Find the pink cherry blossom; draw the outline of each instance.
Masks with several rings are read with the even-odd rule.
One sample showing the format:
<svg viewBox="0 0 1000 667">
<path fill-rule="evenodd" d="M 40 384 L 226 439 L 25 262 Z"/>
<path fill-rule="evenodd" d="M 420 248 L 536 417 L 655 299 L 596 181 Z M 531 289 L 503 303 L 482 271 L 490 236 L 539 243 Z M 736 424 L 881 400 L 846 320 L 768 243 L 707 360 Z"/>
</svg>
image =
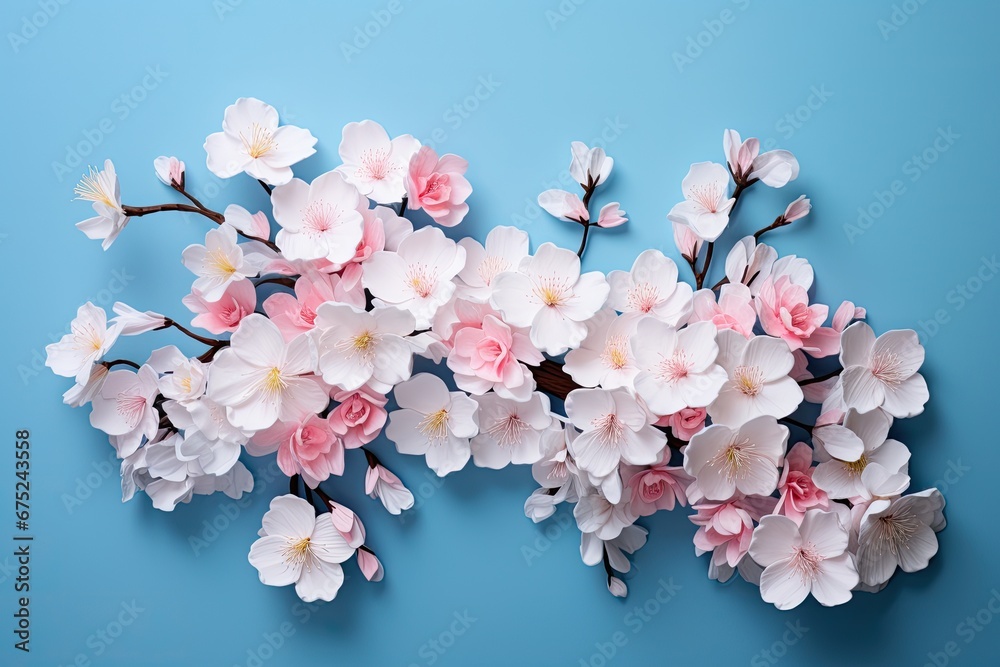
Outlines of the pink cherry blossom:
<svg viewBox="0 0 1000 667">
<path fill-rule="evenodd" d="M 334 274 L 313 273 L 301 276 L 295 283 L 295 296 L 284 292 L 275 293 L 266 299 L 262 306 L 269 318 L 276 324 L 286 341 L 289 342 L 300 334 L 312 330 L 315 326 L 316 309 L 323 303 L 331 301 L 351 304 L 363 308 L 363 293 L 357 294 L 343 290 L 341 276 Z M 359 295 L 361 302 L 357 303 Z"/>
<path fill-rule="evenodd" d="M 778 485 L 780 497 L 774 513 L 786 515 L 800 525 L 807 509 L 814 508 L 828 509 L 829 505 L 827 494 L 816 486 L 812 479 L 815 469 L 812 465 L 812 449 L 805 443 L 799 442 L 790 449 L 785 458 L 785 464 Z"/>
<path fill-rule="evenodd" d="M 257 301 L 256 289 L 251 281 L 246 280 L 230 283 L 218 301 L 206 301 L 196 289 L 181 300 L 196 315 L 191 322 L 193 326 L 202 328 L 216 335 L 236 330 L 243 319 L 254 312 Z"/>
<path fill-rule="evenodd" d="M 467 161 L 453 154 L 447 154 L 439 158 L 436 152 L 428 146 L 422 146 L 410 160 L 406 181 L 406 190 L 408 198 L 408 208 L 412 210 L 422 209 L 440 225 L 450 227 L 458 225 L 468 212 L 469 208 L 465 202 L 472 191 L 472 187 L 464 176 L 468 166 Z"/>
<path fill-rule="evenodd" d="M 675 413 L 668 415 L 663 418 L 665 421 L 664 425 L 669 425 L 674 436 L 684 441 L 688 441 L 696 434 L 704 428 L 707 413 L 705 408 L 696 408 L 686 407 Z"/>
<path fill-rule="evenodd" d="M 543 358 L 526 334 L 507 325 L 500 316 L 487 306 L 459 301 L 456 305 L 456 313 L 460 319 L 454 330 L 453 346 L 448 356 L 448 366 L 455 374 L 456 383 L 460 388 L 478 395 L 493 389 L 509 398 L 526 399 L 534 387 L 531 372 L 518 360 L 523 360 L 533 364 L 539 363 Z"/>
<path fill-rule="evenodd" d="M 773 276 L 764 280 L 755 301 L 762 328 L 767 334 L 780 338 L 786 342 L 791 350 L 802 349 L 812 357 L 820 358 L 839 353 L 840 345 L 840 332 L 822 325 L 828 316 L 829 306 L 818 304 L 809 306 L 807 291 L 803 286 L 792 283 L 788 276 L 781 276 L 774 280 Z"/>
<path fill-rule="evenodd" d="M 539 194 L 537 198 L 539 206 L 551 215 L 561 220 L 567 221 L 584 222 L 589 221 L 589 212 L 578 195 L 559 189 L 550 189 Z"/>
<path fill-rule="evenodd" d="M 753 518 L 749 511 L 743 508 L 740 500 L 718 504 L 703 504 L 692 506 L 698 513 L 688 518 L 699 527 L 693 539 L 697 555 L 712 552 L 712 561 L 715 566 L 726 564 L 730 567 L 735 567 L 748 552 L 754 529 Z"/>
<path fill-rule="evenodd" d="M 333 431 L 329 422 L 316 415 L 310 415 L 302 423 L 288 422 L 277 422 L 272 426 L 255 434 L 246 447 L 251 455 L 260 456 L 277 451 L 277 463 L 282 472 L 289 477 L 299 473 L 310 487 L 314 488 L 331 475 L 342 475 L 344 470 L 344 445 Z"/>
<path fill-rule="evenodd" d="M 693 313 L 689 322 L 705 321 L 712 322 L 719 331 L 731 329 L 746 337 L 751 336 L 757 319 L 749 288 L 741 284 L 726 284 L 721 287 L 718 299 L 712 289 L 702 289 L 693 294 Z"/>
<path fill-rule="evenodd" d="M 648 516 L 659 510 L 673 510 L 677 503 L 684 507 L 687 503 L 685 488 L 692 480 L 684 471 L 682 467 L 673 467 L 666 465 L 656 465 L 637 471 L 628 478 L 627 483 L 631 490 L 630 499 L 631 507 L 638 516 Z"/>
<path fill-rule="evenodd" d="M 387 413 L 384 407 L 387 402 L 386 397 L 367 388 L 363 388 L 353 392 L 339 391 L 332 398 L 340 403 L 329 415 L 330 427 L 341 439 L 345 448 L 354 449 L 369 443 L 379 435 L 387 419 Z"/>
<path fill-rule="evenodd" d="M 371 257 L 373 253 L 385 250 L 386 240 L 384 225 L 374 210 L 370 209 L 362 212 L 364 223 L 362 237 L 358 244 L 356 253 L 354 257 L 351 261 L 359 263 L 364 261 Z"/>
</svg>

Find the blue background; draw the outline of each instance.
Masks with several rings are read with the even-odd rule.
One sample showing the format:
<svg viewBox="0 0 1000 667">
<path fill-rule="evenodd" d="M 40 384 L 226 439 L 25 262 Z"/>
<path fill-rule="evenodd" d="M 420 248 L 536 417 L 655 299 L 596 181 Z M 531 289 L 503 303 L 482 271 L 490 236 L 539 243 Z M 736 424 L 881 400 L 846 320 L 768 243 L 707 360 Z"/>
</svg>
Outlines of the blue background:
<svg viewBox="0 0 1000 667">
<path fill-rule="evenodd" d="M 3 432 L 30 428 L 32 440 L 32 638 L 30 660 L 11 647 L 15 598 L 8 546 L 0 550 L 0 664 L 14 664 L 373 665 L 775 664 L 925 664 L 986 664 L 996 660 L 1000 630 L 986 604 L 997 594 L 996 443 L 996 316 L 1000 293 L 991 261 L 1000 241 L 993 197 L 997 166 L 997 5 L 973 2 L 597 2 L 283 2 L 17 2 L 2 3 L 4 190 L 0 248 L 8 281 L 3 332 Z M 435 486 L 420 459 L 398 456 L 384 440 L 375 447 L 417 493 L 419 507 L 402 522 L 362 496 L 362 457 L 349 457 L 348 474 L 329 487 L 360 512 L 388 573 L 383 584 L 369 584 L 349 565 L 349 579 L 335 603 L 306 609 L 289 590 L 261 586 L 245 557 L 269 498 L 285 489 L 270 459 L 252 461 L 261 490 L 238 509 L 222 497 L 201 498 L 169 515 L 153 510 L 145 495 L 122 507 L 117 473 L 106 466 L 111 450 L 83 411 L 60 404 L 68 382 L 40 367 L 43 350 L 88 298 L 109 308 L 113 299 L 185 318 L 180 301 L 192 278 L 178 261 L 183 247 L 201 240 L 208 222 L 171 213 L 135 220 L 107 254 L 72 227 L 90 213 L 70 192 L 85 164 L 114 159 L 126 203 L 136 205 L 178 200 L 152 176 L 151 159 L 171 153 L 187 161 L 189 185 L 211 207 L 267 205 L 259 186 L 245 177 L 219 182 L 204 167 L 203 137 L 220 129 L 224 107 L 245 94 L 259 97 L 320 138 L 318 154 L 296 168 L 307 179 L 335 166 L 341 126 L 352 120 L 375 118 L 393 134 L 408 132 L 469 159 L 472 213 L 455 233 L 483 238 L 494 225 L 516 224 L 529 230 L 535 245 L 550 240 L 576 248 L 578 230 L 536 213 L 532 200 L 564 174 L 570 141 L 604 138 L 616 164 L 612 181 L 595 203 L 619 200 L 631 219 L 623 229 L 593 234 L 586 269 L 627 269 L 639 251 L 652 246 L 676 257 L 665 214 L 680 197 L 680 182 L 692 161 L 722 161 L 722 130 L 730 126 L 793 150 L 803 175 L 783 191 L 754 188 L 742 202 L 731 241 L 768 223 L 797 194 L 808 193 L 815 207 L 806 222 L 768 236 L 780 252 L 807 256 L 817 270 L 816 300 L 835 305 L 847 297 L 866 307 L 875 329 L 918 328 L 925 342 L 931 399 L 923 416 L 896 425 L 894 433 L 911 447 L 914 489 L 940 484 L 948 500 L 949 525 L 929 570 L 895 578 L 887 590 L 830 610 L 810 602 L 788 613 L 777 612 L 744 582 L 724 587 L 706 578 L 707 560 L 694 558 L 686 509 L 642 521 L 652 529 L 623 602 L 607 595 L 600 570 L 580 563 L 577 530 L 532 525 L 521 509 L 533 486 L 527 468 L 490 472 L 469 467 Z M 0 464 L 0 525 L 13 524 L 13 447 L 3 448 L 9 461 Z M 167 342 L 188 343 L 163 332 L 124 342 L 123 352 L 135 356 Z M 681 588 L 644 620 L 633 609 L 654 599 L 662 579 Z M 613 659 L 599 652 L 620 631 Z"/>
</svg>

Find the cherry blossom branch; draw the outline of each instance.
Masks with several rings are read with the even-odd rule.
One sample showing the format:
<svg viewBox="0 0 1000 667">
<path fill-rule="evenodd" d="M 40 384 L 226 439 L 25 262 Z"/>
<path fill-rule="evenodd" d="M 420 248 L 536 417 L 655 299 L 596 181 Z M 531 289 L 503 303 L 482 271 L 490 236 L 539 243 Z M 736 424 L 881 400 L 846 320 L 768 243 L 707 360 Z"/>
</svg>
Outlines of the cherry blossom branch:
<svg viewBox="0 0 1000 667">
<path fill-rule="evenodd" d="M 254 283 L 255 287 L 259 287 L 266 284 L 275 284 L 294 289 L 295 285 L 295 281 L 292 277 L 280 276 L 276 277 L 262 279 Z"/>
<path fill-rule="evenodd" d="M 400 217 L 405 217 L 405 213 L 408 202 L 408 197 L 404 195 L 400 203 L 400 207 L 397 215 Z"/>
<path fill-rule="evenodd" d="M 212 347 L 223 347 L 229 345 L 229 341 L 209 338 L 201 336 L 191 331 L 170 318 L 166 318 L 164 326 L 159 328 L 162 329 L 172 327 L 177 329 L 191 338 Z"/>
<path fill-rule="evenodd" d="M 593 224 L 581 219 L 576 220 L 582 225 L 584 229 L 580 245 L 577 254 L 581 259 L 585 250 L 588 238 L 590 228 Z"/>
<path fill-rule="evenodd" d="M 811 432 L 814 427 L 794 419 L 790 417 L 785 417 L 777 420 L 797 427 L 807 432 Z"/>
<path fill-rule="evenodd" d="M 270 196 L 273 190 L 273 188 L 263 181 L 259 179 L 258 178 L 258 182 L 267 193 Z"/>
<path fill-rule="evenodd" d="M 129 217 L 140 217 L 154 213 L 172 211 L 196 213 L 204 216 L 212 220 L 217 224 L 221 225 L 224 221 L 224 216 L 220 213 L 203 208 L 186 204 L 178 203 L 168 203 L 159 205 L 147 206 L 135 206 L 123 205 L 122 208 L 125 214 Z"/>
<path fill-rule="evenodd" d="M 222 225 L 225 221 L 223 214 L 203 207 L 183 190 L 178 191 L 199 205 L 194 206 L 180 203 L 171 203 L 149 206 L 135 206 L 123 205 L 122 209 L 127 217 L 140 217 L 159 212 L 168 212 L 172 211 L 196 213 L 210 219 L 218 225 Z M 281 252 L 276 244 L 267 239 L 247 234 L 237 229 L 237 233 L 244 238 L 262 243 L 275 252 Z"/>
<path fill-rule="evenodd" d="M 200 201 L 187 191 L 183 185 L 179 185 L 176 183 L 172 183 L 171 187 L 194 204 L 196 206 L 203 211 L 210 212 L 212 211 L 205 206 Z"/>
<path fill-rule="evenodd" d="M 701 289 L 707 276 L 714 252 L 715 242 L 709 242 L 707 246 L 706 257 L 703 267 L 700 272 L 695 271 L 696 289 Z M 736 209 L 739 199 L 743 192 L 756 182 L 756 179 L 744 182 L 740 179 L 736 179 L 734 174 L 736 185 L 732 197 L 733 203 L 730 209 L 729 216 L 731 219 Z M 692 261 L 692 270 L 694 270 L 694 264 Z"/>
<path fill-rule="evenodd" d="M 804 386 L 822 382 L 829 379 L 839 376 L 843 370 L 842 368 L 838 368 L 823 375 L 798 381 L 799 386 Z"/>
<path fill-rule="evenodd" d="M 588 182 L 584 189 L 584 195 L 582 199 L 583 208 L 587 211 L 589 218 L 589 203 L 596 189 L 597 185 L 594 181 L 593 176 L 588 173 Z M 582 259 L 583 254 L 586 248 L 590 227 L 594 224 L 579 217 L 576 221 L 583 226 L 584 229 L 580 246 L 577 252 L 578 257 Z"/>
<path fill-rule="evenodd" d="M 101 362 L 102 365 L 109 369 L 116 365 L 126 365 L 131 367 L 137 370 L 140 369 L 140 365 L 130 360 L 124 359 L 116 359 L 114 360 Z"/>
<path fill-rule="evenodd" d="M 289 493 L 297 497 L 299 496 L 298 489 L 298 482 L 300 477 L 297 473 L 289 478 Z"/>
<path fill-rule="evenodd" d="M 368 449 L 362 446 L 360 449 L 364 452 L 369 467 L 374 468 L 382 464 L 381 463 L 380 459 L 372 452 Z"/>
<path fill-rule="evenodd" d="M 761 236 L 767 232 L 781 227 L 790 224 L 791 221 L 786 219 L 783 215 L 779 215 L 772 224 L 757 231 L 753 235 L 755 241 L 759 240 Z"/>
</svg>

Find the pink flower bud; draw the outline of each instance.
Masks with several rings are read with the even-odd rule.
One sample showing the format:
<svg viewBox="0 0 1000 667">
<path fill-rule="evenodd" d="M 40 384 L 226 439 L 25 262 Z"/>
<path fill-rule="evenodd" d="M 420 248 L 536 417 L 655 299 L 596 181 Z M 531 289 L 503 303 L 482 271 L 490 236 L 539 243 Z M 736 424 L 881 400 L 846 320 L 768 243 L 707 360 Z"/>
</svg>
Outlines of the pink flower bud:
<svg viewBox="0 0 1000 667">
<path fill-rule="evenodd" d="M 811 211 L 811 201 L 803 195 L 802 195 L 788 205 L 782 217 L 788 222 L 792 222 L 806 216 Z"/>
<path fill-rule="evenodd" d="M 364 543 L 365 537 L 365 530 L 363 525 L 354 512 L 345 506 L 332 501 L 328 503 L 331 510 L 331 518 L 335 528 L 347 542 L 349 546 L 356 549 Z"/>
<path fill-rule="evenodd" d="M 696 258 L 700 251 L 703 240 L 699 237 L 687 226 L 680 223 L 673 222 L 673 231 L 675 244 L 679 252 L 686 258 L 692 260 Z"/>
<path fill-rule="evenodd" d="M 612 202 L 601 208 L 598 220 L 597 225 L 603 228 L 612 228 L 623 224 L 628 221 L 625 216 L 625 212 L 619 208 L 620 204 L 617 202 Z"/>
<path fill-rule="evenodd" d="M 382 581 L 384 574 L 383 566 L 375 554 L 363 548 L 357 550 L 357 558 L 358 564 L 362 572 L 366 579 L 373 582 Z"/>
<path fill-rule="evenodd" d="M 560 189 L 549 189 L 540 194 L 537 199 L 539 205 L 551 215 L 565 221 L 589 221 L 589 213 L 579 197 L 575 194 Z"/>
<path fill-rule="evenodd" d="M 627 596 L 627 586 L 622 580 L 617 577 L 611 576 L 608 580 L 608 588 L 613 596 L 623 598 Z"/>
<path fill-rule="evenodd" d="M 154 160 L 154 169 L 159 180 L 168 186 L 183 188 L 184 184 L 185 164 L 175 157 L 160 156 Z"/>
</svg>

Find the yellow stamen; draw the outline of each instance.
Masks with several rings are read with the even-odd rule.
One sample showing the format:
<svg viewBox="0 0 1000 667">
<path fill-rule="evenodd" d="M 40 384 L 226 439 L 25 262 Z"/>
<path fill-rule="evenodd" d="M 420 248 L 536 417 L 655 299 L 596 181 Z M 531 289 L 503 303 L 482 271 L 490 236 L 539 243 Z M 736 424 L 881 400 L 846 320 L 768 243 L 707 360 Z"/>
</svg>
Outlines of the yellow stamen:
<svg viewBox="0 0 1000 667">
<path fill-rule="evenodd" d="M 448 434 L 448 413 L 447 409 L 441 409 L 424 417 L 418 425 L 421 432 L 432 442 L 437 442 L 445 439 Z"/>
<path fill-rule="evenodd" d="M 255 159 L 262 157 L 271 151 L 277 149 L 277 143 L 274 142 L 272 133 L 255 122 L 250 129 L 250 135 L 249 140 L 242 132 L 240 135 L 245 150 L 249 156 Z"/>
</svg>

